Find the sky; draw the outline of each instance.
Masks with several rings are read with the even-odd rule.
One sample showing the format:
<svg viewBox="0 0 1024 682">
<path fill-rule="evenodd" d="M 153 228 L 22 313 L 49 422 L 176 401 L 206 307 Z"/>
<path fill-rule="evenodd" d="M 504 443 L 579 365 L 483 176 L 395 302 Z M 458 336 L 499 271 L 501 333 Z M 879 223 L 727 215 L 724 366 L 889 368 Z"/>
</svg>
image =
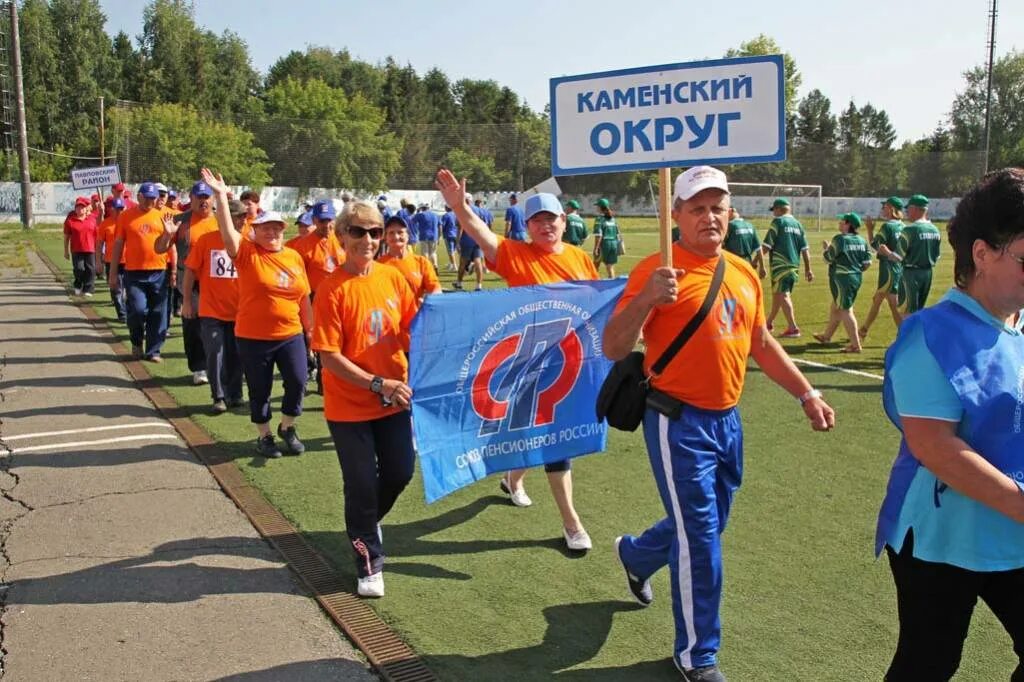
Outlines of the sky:
<svg viewBox="0 0 1024 682">
<path fill-rule="evenodd" d="M 817 87 L 831 100 L 833 113 L 839 113 L 852 100 L 859 106 L 869 103 L 887 112 L 901 142 L 930 134 L 947 116 L 956 93 L 964 88 L 963 72 L 986 62 L 989 0 L 860 0 L 854 3 L 831 0 L 793 0 L 769 4 L 752 0 L 715 1 L 706 6 L 684 1 L 612 0 L 520 0 L 515 3 L 402 0 L 353 2 L 349 0 L 195 0 L 196 23 L 216 33 L 230 29 L 247 41 L 255 68 L 264 74 L 279 57 L 311 45 L 348 50 L 353 57 L 377 64 L 390 55 L 401 64 L 411 64 L 421 76 L 436 65 L 454 82 L 462 78 L 492 79 L 516 92 L 538 111 L 548 102 L 550 77 L 715 58 L 764 32 L 793 57 L 803 79 L 799 97 Z M 1024 1 L 1000 0 L 996 38 L 996 58 L 1013 50 L 1024 51 Z M 121 30 L 134 37 L 141 33 L 144 0 L 100 0 L 111 35 Z"/>
</svg>

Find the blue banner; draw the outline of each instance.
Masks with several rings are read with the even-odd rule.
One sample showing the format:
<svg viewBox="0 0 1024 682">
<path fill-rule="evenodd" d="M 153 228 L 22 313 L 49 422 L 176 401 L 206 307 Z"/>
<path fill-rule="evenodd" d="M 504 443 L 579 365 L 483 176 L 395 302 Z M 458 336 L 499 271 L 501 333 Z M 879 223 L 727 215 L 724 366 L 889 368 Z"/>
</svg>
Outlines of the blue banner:
<svg viewBox="0 0 1024 682">
<path fill-rule="evenodd" d="M 413 390 L 412 414 L 427 502 L 432 502 L 491 473 L 535 466 L 606 449 L 607 425 L 596 420 L 595 398 L 612 364 L 602 354 L 603 329 L 625 285 L 624 278 L 520 287 L 468 294 L 435 295 L 427 297 L 411 328 L 410 383 Z"/>
</svg>

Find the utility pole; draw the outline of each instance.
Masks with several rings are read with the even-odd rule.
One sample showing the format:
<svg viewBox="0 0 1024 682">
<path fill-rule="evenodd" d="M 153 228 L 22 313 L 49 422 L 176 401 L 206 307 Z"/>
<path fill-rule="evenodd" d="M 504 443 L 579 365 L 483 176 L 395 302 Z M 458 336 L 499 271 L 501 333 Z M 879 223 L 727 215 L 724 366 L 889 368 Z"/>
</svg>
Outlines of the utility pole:
<svg viewBox="0 0 1024 682">
<path fill-rule="evenodd" d="M 30 228 L 32 221 L 31 188 L 30 168 L 28 153 L 24 90 L 23 86 L 19 30 L 17 8 L 17 0 L 11 0 L 9 4 L 13 71 L 16 100 L 16 108 L 18 131 L 18 143 L 22 201 L 21 216 L 24 228 Z"/>
<path fill-rule="evenodd" d="M 99 138 L 100 166 L 106 165 L 105 154 L 105 118 L 104 95 L 99 96 Z M 98 187 L 98 191 L 101 201 L 104 199 L 104 192 L 102 187 Z"/>
<path fill-rule="evenodd" d="M 995 35 L 998 10 L 997 11 L 998 0 L 991 0 L 989 15 L 990 23 L 988 41 L 987 80 L 987 86 L 984 131 L 984 151 L 983 174 L 987 174 L 989 167 L 992 90 L 992 84 L 996 39 Z"/>
</svg>

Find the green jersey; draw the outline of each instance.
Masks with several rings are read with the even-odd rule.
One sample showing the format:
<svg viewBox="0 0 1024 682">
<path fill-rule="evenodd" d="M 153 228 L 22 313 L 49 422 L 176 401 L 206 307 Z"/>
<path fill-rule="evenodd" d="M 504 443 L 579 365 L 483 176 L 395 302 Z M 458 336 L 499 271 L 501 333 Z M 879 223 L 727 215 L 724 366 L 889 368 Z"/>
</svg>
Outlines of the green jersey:
<svg viewBox="0 0 1024 682">
<path fill-rule="evenodd" d="M 905 253 L 903 261 L 904 267 L 921 269 L 932 268 L 940 257 L 941 233 L 933 224 L 923 219 L 909 224 L 905 226 L 902 234 L 905 242 Z"/>
<path fill-rule="evenodd" d="M 904 224 L 898 220 L 890 220 L 885 222 L 877 232 L 873 236 L 871 243 L 872 248 L 877 251 L 880 246 L 884 245 L 891 251 L 897 254 L 902 258 L 905 254 L 905 243 L 903 236 Z M 889 260 L 878 253 L 877 258 L 880 260 Z"/>
<path fill-rule="evenodd" d="M 726 250 L 752 262 L 753 254 L 760 249 L 761 243 L 755 228 L 750 222 L 740 219 L 736 219 L 729 222 L 723 246 Z"/>
<path fill-rule="evenodd" d="M 617 242 L 619 238 L 619 231 L 614 217 L 607 217 L 600 215 L 595 219 L 594 228 L 594 234 L 599 237 L 604 242 Z"/>
<path fill-rule="evenodd" d="M 771 251 L 771 264 L 773 272 L 777 270 L 799 268 L 801 252 L 808 248 L 804 230 L 799 221 L 788 214 L 774 219 L 765 236 L 764 243 Z"/>
<path fill-rule="evenodd" d="M 871 255 L 866 241 L 858 235 L 849 233 L 835 235 L 824 254 L 824 259 L 830 266 L 830 271 L 837 275 L 860 274 L 871 261 Z"/>
<path fill-rule="evenodd" d="M 584 220 L 579 214 L 575 213 L 567 214 L 566 221 L 566 227 L 562 240 L 576 246 L 581 246 L 584 242 L 587 236 L 587 228 Z"/>
</svg>

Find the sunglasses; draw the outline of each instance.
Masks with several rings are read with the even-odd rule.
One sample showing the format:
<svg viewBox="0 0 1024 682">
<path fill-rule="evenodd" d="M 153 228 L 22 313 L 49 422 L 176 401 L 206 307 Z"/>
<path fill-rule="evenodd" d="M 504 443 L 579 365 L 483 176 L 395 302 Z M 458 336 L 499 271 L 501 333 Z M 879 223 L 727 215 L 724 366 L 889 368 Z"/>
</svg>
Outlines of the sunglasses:
<svg viewBox="0 0 1024 682">
<path fill-rule="evenodd" d="M 371 239 L 378 240 L 382 238 L 384 231 L 383 227 L 366 227 L 350 225 L 347 229 L 348 234 L 354 238 L 360 239 L 367 235 L 371 236 Z"/>
</svg>

